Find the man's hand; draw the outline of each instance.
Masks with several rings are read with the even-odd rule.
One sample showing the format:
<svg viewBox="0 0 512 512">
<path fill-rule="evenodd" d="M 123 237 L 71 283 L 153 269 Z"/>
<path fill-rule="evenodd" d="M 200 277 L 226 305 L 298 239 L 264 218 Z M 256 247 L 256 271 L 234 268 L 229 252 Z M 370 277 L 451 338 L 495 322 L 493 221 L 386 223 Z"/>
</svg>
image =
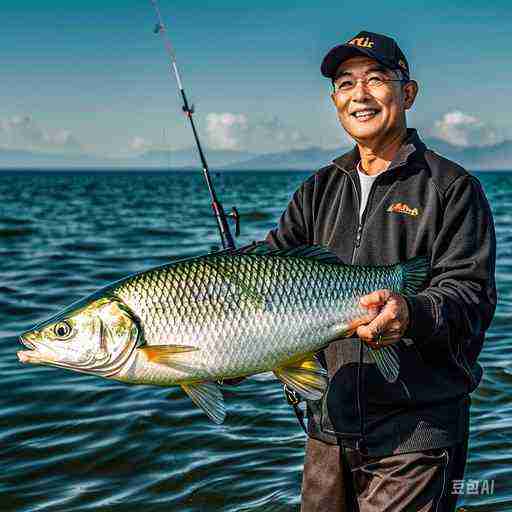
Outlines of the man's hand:
<svg viewBox="0 0 512 512">
<path fill-rule="evenodd" d="M 378 348 L 395 343 L 402 338 L 409 324 L 409 311 L 407 303 L 403 296 L 386 289 L 379 290 L 364 296 L 360 300 L 360 305 L 371 311 L 377 308 L 381 308 L 379 313 L 369 324 L 358 327 L 356 332 L 360 339 L 372 348 Z"/>
</svg>

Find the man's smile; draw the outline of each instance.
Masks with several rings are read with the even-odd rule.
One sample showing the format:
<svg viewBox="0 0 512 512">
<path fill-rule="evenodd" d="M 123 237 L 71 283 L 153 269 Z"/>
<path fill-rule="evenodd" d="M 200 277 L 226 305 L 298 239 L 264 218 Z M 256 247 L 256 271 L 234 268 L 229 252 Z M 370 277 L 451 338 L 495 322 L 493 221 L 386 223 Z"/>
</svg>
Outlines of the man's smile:
<svg viewBox="0 0 512 512">
<path fill-rule="evenodd" d="M 366 109 L 358 110 L 352 113 L 351 112 L 351 116 L 358 120 L 360 122 L 365 122 L 369 120 L 374 118 L 380 111 L 379 109 L 372 108 L 368 108 Z"/>
</svg>

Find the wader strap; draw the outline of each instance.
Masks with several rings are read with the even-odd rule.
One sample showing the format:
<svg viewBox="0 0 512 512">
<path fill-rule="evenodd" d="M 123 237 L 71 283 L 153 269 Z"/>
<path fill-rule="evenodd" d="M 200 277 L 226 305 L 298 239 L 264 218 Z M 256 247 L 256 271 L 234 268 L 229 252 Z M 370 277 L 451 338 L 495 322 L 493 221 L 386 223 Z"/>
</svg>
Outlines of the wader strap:
<svg viewBox="0 0 512 512">
<path fill-rule="evenodd" d="M 296 416 L 303 430 L 308 436 L 308 432 L 304 420 L 304 413 L 298 405 L 302 400 L 298 394 L 293 390 L 291 389 L 285 384 L 283 388 L 284 393 L 287 401 L 293 408 Z"/>
</svg>

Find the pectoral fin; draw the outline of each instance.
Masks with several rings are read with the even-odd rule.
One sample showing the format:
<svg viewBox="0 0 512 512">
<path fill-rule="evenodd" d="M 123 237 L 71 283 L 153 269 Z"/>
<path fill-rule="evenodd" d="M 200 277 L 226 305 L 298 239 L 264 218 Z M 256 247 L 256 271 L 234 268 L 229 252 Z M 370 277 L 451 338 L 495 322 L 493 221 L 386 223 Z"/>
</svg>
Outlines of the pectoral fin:
<svg viewBox="0 0 512 512">
<path fill-rule="evenodd" d="M 274 369 L 274 373 L 278 379 L 305 398 L 311 400 L 317 400 L 321 399 L 327 387 L 327 379 L 325 371 L 316 359 L 312 355 L 307 358 L 302 360 L 285 366 Z"/>
<path fill-rule="evenodd" d="M 176 362 L 180 361 L 180 354 L 193 351 L 199 350 L 197 347 L 181 345 L 151 345 L 139 349 L 146 357 L 148 361 L 161 364 L 169 364 L 171 365 Z"/>
<path fill-rule="evenodd" d="M 383 376 L 388 382 L 393 383 L 398 379 L 400 364 L 399 357 L 394 347 L 389 345 L 378 349 L 369 349 L 368 351 L 370 356 L 377 366 Z"/>
<path fill-rule="evenodd" d="M 148 362 L 168 366 L 183 373 L 191 377 L 198 371 L 198 362 L 190 360 L 189 353 L 200 349 L 196 348 L 198 347 L 179 345 L 154 345 L 150 346 L 146 346 L 138 349 L 146 358 Z"/>
<path fill-rule="evenodd" d="M 209 418 L 213 420 L 217 424 L 222 424 L 226 415 L 225 405 L 222 393 L 219 387 L 214 382 L 200 382 L 198 383 L 181 384 L 183 390 L 187 393 L 194 403 L 204 411 Z"/>
</svg>

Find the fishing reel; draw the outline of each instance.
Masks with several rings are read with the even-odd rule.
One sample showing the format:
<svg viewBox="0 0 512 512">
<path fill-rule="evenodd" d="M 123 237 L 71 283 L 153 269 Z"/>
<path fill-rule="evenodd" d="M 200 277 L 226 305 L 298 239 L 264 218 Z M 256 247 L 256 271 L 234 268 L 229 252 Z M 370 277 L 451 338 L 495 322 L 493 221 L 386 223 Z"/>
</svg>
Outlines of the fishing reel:
<svg viewBox="0 0 512 512">
<path fill-rule="evenodd" d="M 229 228 L 226 222 L 228 218 L 234 220 L 235 224 L 235 237 L 240 236 L 240 215 L 236 207 L 232 207 L 231 212 L 226 212 L 223 210 L 216 209 L 214 206 L 214 212 L 222 212 L 225 218 L 224 223 L 225 229 L 221 228 L 221 233 L 223 233 L 223 240 L 226 235 L 226 229 L 229 234 Z M 216 246 L 218 245 L 214 245 L 210 247 L 210 253 L 217 252 L 223 249 Z M 218 221 L 222 227 L 223 224 L 223 220 Z M 220 217 L 219 213 L 215 213 L 217 217 Z"/>
<path fill-rule="evenodd" d="M 236 207 L 232 207 L 231 211 L 230 212 L 226 214 L 226 216 L 234 220 L 235 224 L 235 235 L 236 237 L 240 236 L 240 216 L 238 211 Z"/>
<path fill-rule="evenodd" d="M 190 106 L 182 106 L 182 111 L 186 114 L 190 116 L 191 115 L 195 113 L 195 107 L 193 104 Z"/>
</svg>

